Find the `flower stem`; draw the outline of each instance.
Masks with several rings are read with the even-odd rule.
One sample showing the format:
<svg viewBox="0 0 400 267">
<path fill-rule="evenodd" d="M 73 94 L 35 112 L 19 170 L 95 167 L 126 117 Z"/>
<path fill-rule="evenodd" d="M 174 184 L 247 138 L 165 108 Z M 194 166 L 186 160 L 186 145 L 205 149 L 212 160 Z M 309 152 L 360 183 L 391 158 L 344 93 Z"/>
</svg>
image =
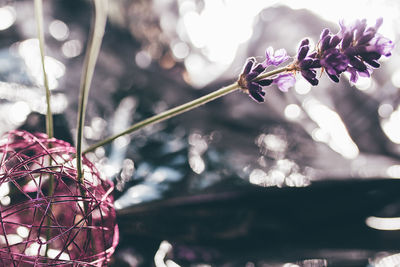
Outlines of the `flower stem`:
<svg viewBox="0 0 400 267">
<path fill-rule="evenodd" d="M 240 88 L 237 82 L 232 84 L 194 100 L 173 108 L 139 122 L 133 125 L 127 129 L 121 132 L 95 144 L 86 149 L 83 153 L 85 153 L 93 151 L 97 148 L 109 143 L 122 136 L 128 134 L 132 133 L 141 129 L 145 127 L 168 119 L 183 113 L 191 110 L 204 104 L 219 98 L 240 89 Z M 260 75 L 254 80 L 259 80 L 265 78 L 287 71 L 287 67 L 283 67 Z"/>
<path fill-rule="evenodd" d="M 87 47 L 80 86 L 80 90 L 78 114 L 78 119 L 76 139 L 77 145 L 76 144 L 77 158 L 77 177 L 80 184 L 83 185 L 84 181 L 82 165 L 82 144 L 85 114 L 89 91 L 95 67 L 99 53 L 105 29 L 107 17 L 107 0 L 94 0 L 95 12 L 94 21 Z M 81 190 L 82 197 L 85 197 L 85 191 Z"/>
<path fill-rule="evenodd" d="M 54 134 L 53 118 L 51 108 L 51 96 L 48 81 L 45 65 L 45 48 L 43 18 L 43 4 L 42 0 L 34 0 L 34 6 L 35 16 L 40 53 L 42 70 L 43 74 L 43 81 L 45 89 L 46 101 L 47 108 L 46 115 L 46 133 L 49 138 L 53 138 Z M 48 196 L 53 196 L 54 192 L 54 176 L 49 173 Z M 46 240 L 50 240 L 51 231 L 50 227 L 52 223 L 50 215 L 46 215 L 46 223 L 49 227 L 46 232 Z M 49 156 L 49 160 L 48 164 L 51 169 L 53 163 L 51 158 Z M 49 245 L 47 245 L 45 251 L 45 255 L 47 255 L 49 249 Z M 50 198 L 49 211 L 51 208 L 51 204 L 52 200 Z M 50 211 L 47 212 L 51 213 Z"/>
<path fill-rule="evenodd" d="M 45 46 L 43 26 L 43 5 L 42 0 L 35 0 L 34 5 L 36 25 L 37 27 L 38 37 L 42 67 L 44 84 L 46 95 L 47 112 L 46 113 L 46 132 L 49 138 L 53 138 L 53 121 L 51 108 L 50 101 L 50 92 L 47 75 L 45 65 Z"/>
</svg>

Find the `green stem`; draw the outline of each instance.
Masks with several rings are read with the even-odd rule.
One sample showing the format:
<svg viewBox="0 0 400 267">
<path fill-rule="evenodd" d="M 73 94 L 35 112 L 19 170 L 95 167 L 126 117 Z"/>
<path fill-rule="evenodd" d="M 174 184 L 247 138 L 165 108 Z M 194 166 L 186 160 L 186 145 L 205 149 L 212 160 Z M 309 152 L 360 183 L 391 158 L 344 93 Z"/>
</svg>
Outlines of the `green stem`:
<svg viewBox="0 0 400 267">
<path fill-rule="evenodd" d="M 53 138 L 53 121 L 50 102 L 50 92 L 47 75 L 45 67 L 45 46 L 43 24 L 43 5 L 42 0 L 35 0 L 34 4 L 36 24 L 37 24 L 37 28 L 39 44 L 42 66 L 44 86 L 45 87 L 46 97 L 47 110 L 46 115 L 46 132 L 49 138 Z"/>
<path fill-rule="evenodd" d="M 45 89 L 47 110 L 46 113 L 46 133 L 48 136 L 48 138 L 53 138 L 54 134 L 53 120 L 51 108 L 51 96 L 48 81 L 45 65 L 45 47 L 43 19 L 43 4 L 42 0 L 35 0 L 34 2 L 35 18 L 36 22 L 40 53 L 42 70 L 43 74 L 43 80 Z M 48 195 L 51 197 L 54 193 L 54 176 L 50 174 L 49 175 Z M 50 227 L 47 229 L 46 234 L 47 240 L 49 240 L 51 235 L 51 229 Z M 46 224 L 49 226 L 52 224 L 51 219 L 49 214 L 46 218 Z M 45 255 L 47 255 L 50 246 L 46 244 Z M 50 157 L 49 158 L 48 166 L 51 167 L 53 163 Z M 51 198 L 49 205 L 50 205 L 49 210 L 51 210 Z M 51 211 L 48 212 L 51 213 Z"/>
<path fill-rule="evenodd" d="M 122 136 L 128 134 L 132 133 L 147 126 L 163 121 L 180 114 L 191 110 L 204 104 L 219 98 L 240 89 L 240 88 L 237 82 L 232 84 L 206 95 L 199 98 L 163 112 L 146 119 L 135 124 L 130 127 L 122 132 L 107 138 L 106 139 L 95 144 L 86 149 L 83 153 L 85 153 L 93 151 L 97 148 L 109 143 Z M 265 78 L 270 77 L 283 72 L 285 72 L 289 69 L 287 67 L 283 67 L 263 74 L 257 77 L 255 80 L 259 80 Z"/>
<path fill-rule="evenodd" d="M 107 17 L 107 0 L 93 0 L 94 2 L 95 10 L 94 23 L 91 30 L 90 39 L 89 39 L 86 53 L 80 86 L 80 92 L 78 114 L 78 120 L 76 140 L 77 144 L 76 146 L 77 156 L 77 174 L 79 183 L 83 184 L 84 182 L 82 163 L 82 144 L 84 124 L 85 114 L 89 91 L 95 67 L 99 53 L 105 28 Z M 84 198 L 85 193 L 83 190 L 81 193 Z"/>
</svg>

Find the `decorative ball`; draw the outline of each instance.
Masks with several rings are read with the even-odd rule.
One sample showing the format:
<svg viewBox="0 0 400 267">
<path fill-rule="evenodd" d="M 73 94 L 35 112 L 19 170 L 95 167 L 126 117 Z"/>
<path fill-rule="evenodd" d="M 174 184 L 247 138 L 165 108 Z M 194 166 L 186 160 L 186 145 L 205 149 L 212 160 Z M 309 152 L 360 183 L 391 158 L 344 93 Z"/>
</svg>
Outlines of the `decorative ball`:
<svg viewBox="0 0 400 267">
<path fill-rule="evenodd" d="M 33 134 L 23 131 L 12 131 L 3 136 L 0 142 L 0 266 L 105 266 L 113 253 L 118 242 L 118 229 L 112 195 L 113 187 L 112 183 L 101 178 L 100 174 L 92 163 L 83 156 L 84 184 L 80 183 L 77 179 L 75 149 L 69 143 L 53 138 L 49 138 L 44 134 Z"/>
</svg>

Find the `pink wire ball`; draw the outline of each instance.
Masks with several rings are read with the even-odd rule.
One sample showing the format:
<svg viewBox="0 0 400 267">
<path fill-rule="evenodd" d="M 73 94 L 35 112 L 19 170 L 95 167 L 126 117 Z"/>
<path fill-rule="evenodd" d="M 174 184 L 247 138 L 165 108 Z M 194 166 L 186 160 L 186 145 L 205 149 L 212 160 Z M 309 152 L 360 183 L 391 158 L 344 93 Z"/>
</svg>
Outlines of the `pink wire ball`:
<svg viewBox="0 0 400 267">
<path fill-rule="evenodd" d="M 53 138 L 49 139 L 45 134 L 33 134 L 23 131 L 13 131 L 6 134 L 0 141 L 0 266 L 105 266 L 113 253 L 118 242 L 119 235 L 112 195 L 113 187 L 112 183 L 101 178 L 99 172 L 91 162 L 83 157 L 84 185 L 78 182 L 75 157 L 75 149 L 69 143 Z M 52 187 L 52 192 L 48 189 Z"/>
</svg>

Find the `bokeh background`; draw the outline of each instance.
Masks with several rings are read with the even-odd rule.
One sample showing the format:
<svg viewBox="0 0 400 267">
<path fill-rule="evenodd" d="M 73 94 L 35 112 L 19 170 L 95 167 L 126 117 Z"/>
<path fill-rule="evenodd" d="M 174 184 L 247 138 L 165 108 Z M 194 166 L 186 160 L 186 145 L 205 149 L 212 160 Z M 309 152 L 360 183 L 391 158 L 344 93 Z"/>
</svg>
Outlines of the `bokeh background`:
<svg viewBox="0 0 400 267">
<path fill-rule="evenodd" d="M 394 41 L 396 45 L 391 57 L 382 61 L 382 67 L 374 71 L 371 79 L 362 79 L 352 85 L 343 74 L 339 84 L 335 84 L 322 74 L 319 87 L 312 87 L 299 76 L 294 88 L 287 93 L 282 93 L 273 86 L 267 88 L 266 103 L 257 104 L 244 94 L 237 92 L 192 111 L 129 136 L 122 137 L 88 155 L 108 178 L 113 180 L 116 186 L 115 196 L 121 234 L 121 241 L 110 266 L 317 266 L 400 266 L 400 56 L 398 43 L 400 34 L 400 2 L 394 0 L 380 1 L 316 1 L 154 0 L 110 0 L 109 5 L 109 19 L 90 94 L 85 131 L 85 143 L 91 144 L 119 131 L 142 119 L 205 94 L 235 81 L 247 57 L 253 56 L 262 61 L 266 47 L 285 48 L 291 56 L 295 55 L 298 44 L 305 36 L 316 42 L 322 29 L 329 27 L 333 33 L 339 31 L 338 22 L 366 18 L 372 26 L 378 17 L 385 18 L 380 32 Z M 31 131 L 44 131 L 45 100 L 32 0 L 7 1 L 0 0 L 0 133 L 19 128 Z M 46 49 L 46 61 L 55 115 L 55 137 L 74 143 L 79 82 L 93 8 L 88 0 L 48 0 L 44 2 Z M 1 205 L 7 205 L 7 196 L 0 191 Z"/>
</svg>

